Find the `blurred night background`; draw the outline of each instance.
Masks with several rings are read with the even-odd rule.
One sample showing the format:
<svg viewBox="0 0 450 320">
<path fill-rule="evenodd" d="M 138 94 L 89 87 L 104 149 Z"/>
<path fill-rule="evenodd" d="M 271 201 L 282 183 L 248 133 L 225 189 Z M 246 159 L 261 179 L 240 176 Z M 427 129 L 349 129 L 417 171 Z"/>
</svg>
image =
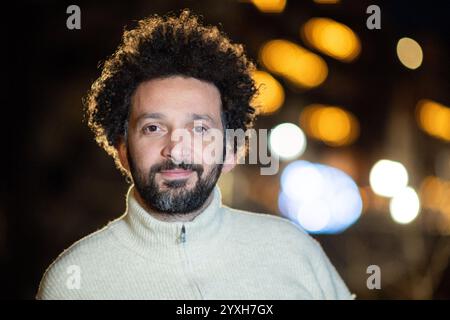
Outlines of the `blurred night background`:
<svg viewBox="0 0 450 320">
<path fill-rule="evenodd" d="M 96 144 L 83 118 L 82 100 L 91 84 L 100 74 L 98 64 L 115 51 L 124 30 L 133 28 L 138 20 L 155 13 L 162 14 L 187 8 L 202 16 L 206 24 L 219 25 L 234 42 L 242 43 L 259 70 L 253 75 L 262 88 L 257 103 L 262 109 L 255 128 L 271 130 L 270 150 L 281 157 L 279 173 L 261 176 L 259 164 L 240 165 L 231 173 L 222 177 L 220 182 L 225 204 L 241 209 L 285 216 L 306 229 L 319 241 L 349 288 L 360 299 L 450 299 L 450 88 L 448 7 L 445 2 L 421 1 L 278 0 L 254 1 L 223 0 L 209 1 L 142 0 L 138 1 L 76 1 L 41 1 L 17 2 L 4 13 L 6 66 L 7 100 L 3 104 L 3 123 L 8 135 L 5 154 L 9 154 L 0 215 L 0 261 L 3 275 L 1 297 L 5 299 L 34 299 L 43 272 L 66 247 L 124 213 L 128 185 L 110 157 Z M 74 4 L 81 8 L 81 29 L 68 30 L 66 7 Z M 380 266 L 381 289 L 369 289 L 367 268 L 372 265 Z M 375 11 L 366 11 L 371 4 L 380 8 L 380 29 L 370 29 L 367 24 Z"/>
</svg>

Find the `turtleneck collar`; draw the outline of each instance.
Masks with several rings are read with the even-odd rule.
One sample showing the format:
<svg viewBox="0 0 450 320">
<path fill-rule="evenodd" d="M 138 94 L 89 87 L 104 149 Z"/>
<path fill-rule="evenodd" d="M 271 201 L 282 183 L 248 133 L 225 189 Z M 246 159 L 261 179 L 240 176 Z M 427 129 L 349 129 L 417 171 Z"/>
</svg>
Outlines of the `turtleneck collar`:
<svg viewBox="0 0 450 320">
<path fill-rule="evenodd" d="M 126 196 L 127 204 L 126 211 L 121 220 L 124 224 L 115 229 L 115 233 L 119 238 L 124 239 L 131 245 L 133 249 L 145 254 L 149 253 L 154 257 L 160 254 L 165 256 L 170 255 L 168 251 L 183 243 L 190 246 L 200 246 L 211 244 L 220 233 L 223 221 L 222 198 L 219 187 L 216 185 L 212 192 L 213 197 L 209 205 L 192 220 L 185 222 L 174 222 L 162 221 L 156 218 L 139 204 L 134 195 L 134 186 L 130 187 Z"/>
</svg>

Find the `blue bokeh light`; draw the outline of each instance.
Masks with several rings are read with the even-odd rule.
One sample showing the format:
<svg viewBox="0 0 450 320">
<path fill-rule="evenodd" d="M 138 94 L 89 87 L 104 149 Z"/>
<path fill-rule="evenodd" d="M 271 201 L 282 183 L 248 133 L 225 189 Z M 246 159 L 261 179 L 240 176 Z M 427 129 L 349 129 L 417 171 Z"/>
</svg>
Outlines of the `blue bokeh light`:
<svg viewBox="0 0 450 320">
<path fill-rule="evenodd" d="M 283 171 L 281 177 L 281 191 L 279 197 L 279 208 L 283 215 L 289 219 L 297 223 L 309 233 L 340 233 L 356 222 L 360 216 L 362 211 L 362 201 L 358 187 L 351 177 L 342 171 L 338 169 L 325 165 L 312 163 L 304 160 L 291 162 Z"/>
</svg>

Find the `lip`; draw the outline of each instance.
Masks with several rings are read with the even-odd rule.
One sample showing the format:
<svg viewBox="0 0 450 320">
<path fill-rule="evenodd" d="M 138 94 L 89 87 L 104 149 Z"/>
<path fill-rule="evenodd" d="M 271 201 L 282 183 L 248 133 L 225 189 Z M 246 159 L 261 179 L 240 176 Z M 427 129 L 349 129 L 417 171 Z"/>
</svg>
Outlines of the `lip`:
<svg viewBox="0 0 450 320">
<path fill-rule="evenodd" d="M 173 179 L 177 179 L 186 178 L 190 176 L 193 171 L 192 170 L 174 169 L 172 170 L 166 170 L 160 171 L 160 173 L 164 178 Z"/>
</svg>

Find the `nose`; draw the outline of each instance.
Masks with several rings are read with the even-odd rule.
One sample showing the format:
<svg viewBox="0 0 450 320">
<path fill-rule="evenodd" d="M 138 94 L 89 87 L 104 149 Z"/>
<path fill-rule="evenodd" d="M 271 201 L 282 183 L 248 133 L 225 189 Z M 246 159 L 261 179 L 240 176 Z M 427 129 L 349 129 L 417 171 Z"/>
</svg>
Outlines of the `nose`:
<svg viewBox="0 0 450 320">
<path fill-rule="evenodd" d="M 183 163 L 181 162 L 187 163 L 191 163 L 191 136 L 187 130 L 182 131 L 178 130 L 171 133 L 169 138 L 162 150 L 162 156 L 166 158 L 170 159 L 176 164 Z"/>
</svg>

